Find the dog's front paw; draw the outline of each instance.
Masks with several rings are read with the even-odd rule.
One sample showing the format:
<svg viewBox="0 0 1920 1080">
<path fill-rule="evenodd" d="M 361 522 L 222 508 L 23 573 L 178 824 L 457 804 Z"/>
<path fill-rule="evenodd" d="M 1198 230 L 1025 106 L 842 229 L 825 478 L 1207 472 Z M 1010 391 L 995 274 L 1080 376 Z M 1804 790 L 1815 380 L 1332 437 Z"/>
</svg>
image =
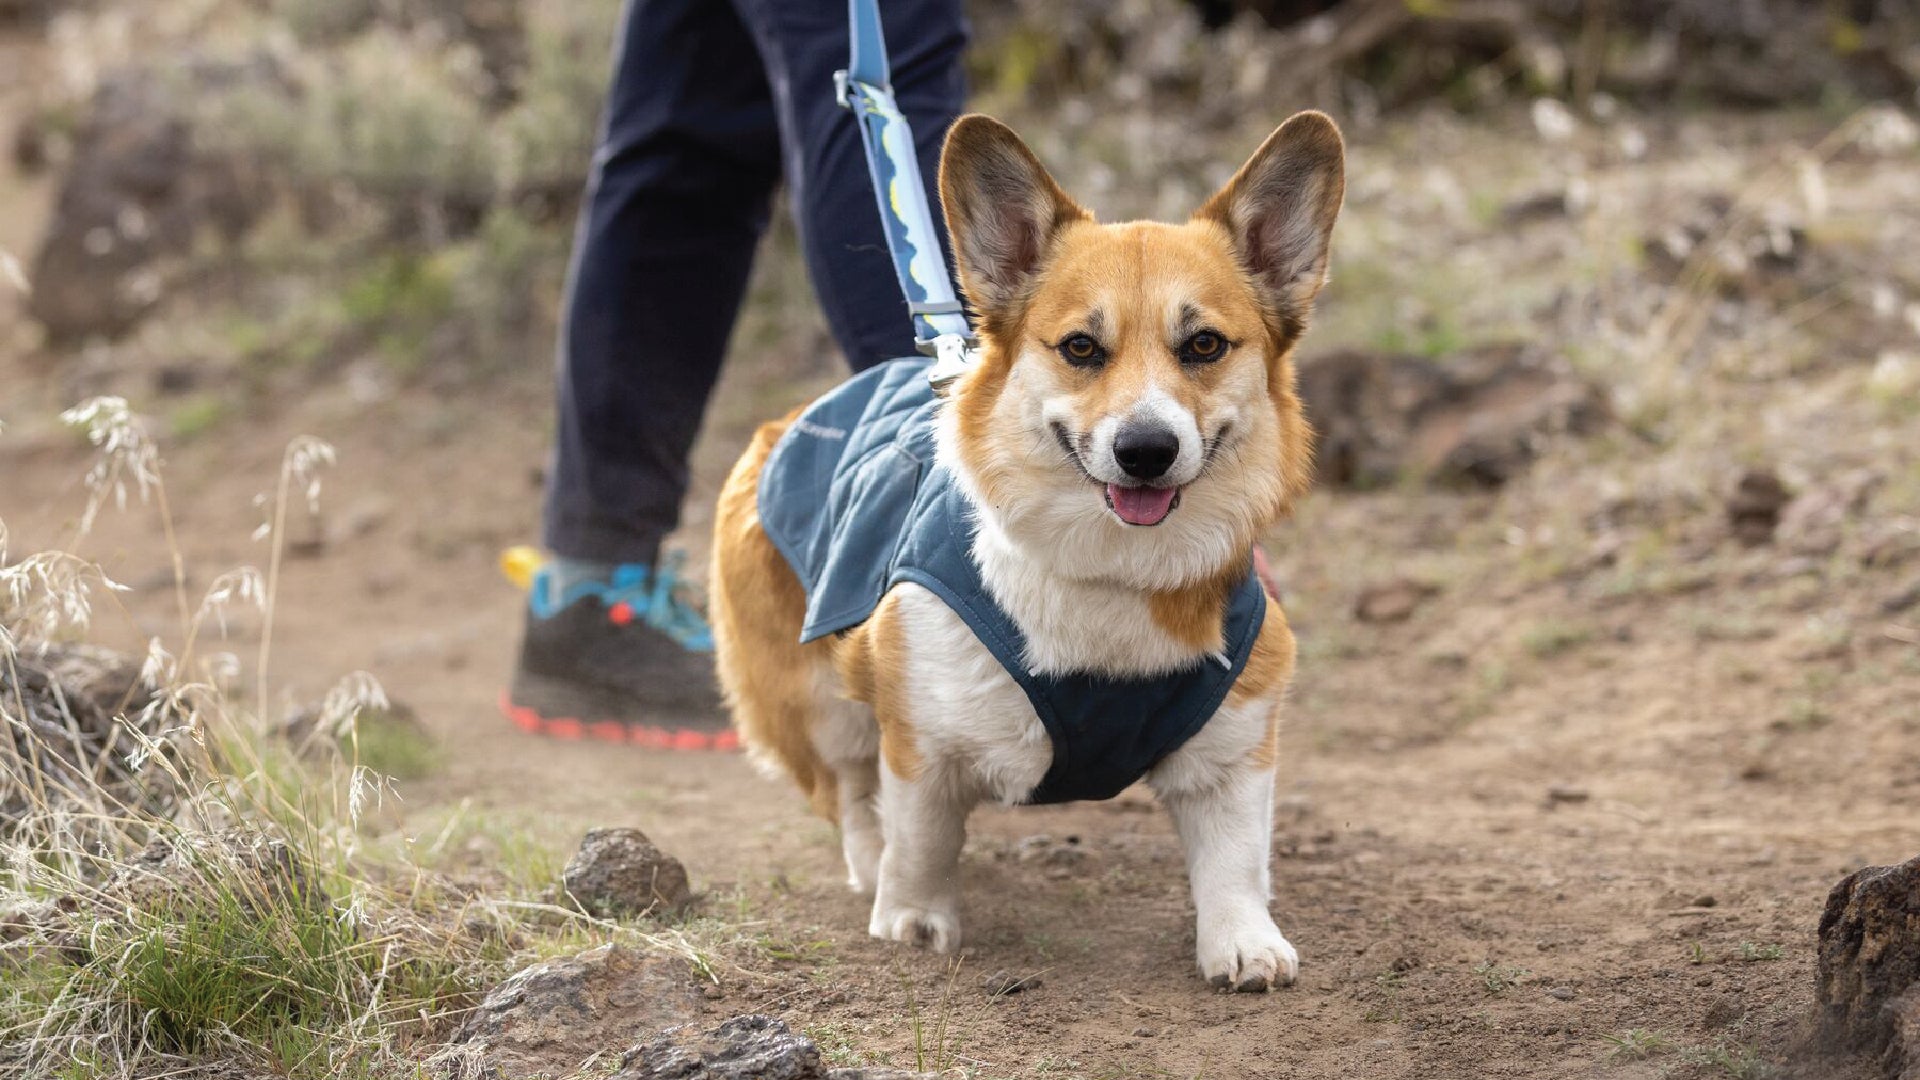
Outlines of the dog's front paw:
<svg viewBox="0 0 1920 1080">
<path fill-rule="evenodd" d="M 1298 958 L 1295 950 L 1264 912 L 1239 919 L 1225 919 L 1211 926 L 1202 925 L 1198 939 L 1198 962 L 1203 975 L 1216 988 L 1238 992 L 1261 992 L 1294 982 L 1298 970 Z"/>
<path fill-rule="evenodd" d="M 950 912 L 911 907 L 883 908 L 876 905 L 870 921 L 869 934 L 875 938 L 902 942 L 916 946 L 930 948 L 937 953 L 948 954 L 958 949 L 961 941 L 961 930 L 958 917 Z"/>
</svg>

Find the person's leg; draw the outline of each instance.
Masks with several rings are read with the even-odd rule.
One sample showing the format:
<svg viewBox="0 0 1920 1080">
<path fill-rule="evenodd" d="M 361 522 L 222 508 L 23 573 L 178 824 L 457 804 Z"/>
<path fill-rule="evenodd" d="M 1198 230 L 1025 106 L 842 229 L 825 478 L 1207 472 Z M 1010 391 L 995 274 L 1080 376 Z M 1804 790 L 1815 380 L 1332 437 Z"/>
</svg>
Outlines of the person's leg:
<svg viewBox="0 0 1920 1080">
<path fill-rule="evenodd" d="M 778 112 L 786 166 L 785 174 L 813 285 L 837 341 L 855 371 L 914 352 L 912 325 L 888 252 L 854 116 L 835 102 L 833 73 L 848 64 L 849 44 L 847 0 L 733 0 L 759 47 Z M 959 0 L 887 0 L 881 7 L 895 98 L 912 126 L 928 198 L 945 243 L 937 190 L 938 161 L 944 135 L 964 105 L 964 74 L 961 63 L 968 32 Z"/>
<path fill-rule="evenodd" d="M 693 748 L 727 743 L 704 620 L 684 597 L 674 568 L 660 563 L 660 541 L 675 527 L 688 481 L 687 460 L 745 291 L 753 251 L 764 230 L 781 163 L 775 111 L 756 48 L 732 8 L 716 0 L 630 0 L 623 14 L 613 82 L 576 237 L 560 340 L 557 443 L 545 508 L 545 544 L 555 555 L 532 576 L 525 637 L 507 704 L 511 719 L 531 731 Z"/>
<path fill-rule="evenodd" d="M 624 14 L 616 70 L 576 240 L 560 343 L 558 440 L 546 502 L 545 545 L 562 557 L 606 563 L 653 564 L 662 538 L 676 526 L 688 482 L 688 459 L 745 290 L 753 252 L 767 224 L 771 194 L 780 176 L 779 141 L 770 93 L 755 46 L 729 5 L 713 0 L 631 0 Z"/>
</svg>

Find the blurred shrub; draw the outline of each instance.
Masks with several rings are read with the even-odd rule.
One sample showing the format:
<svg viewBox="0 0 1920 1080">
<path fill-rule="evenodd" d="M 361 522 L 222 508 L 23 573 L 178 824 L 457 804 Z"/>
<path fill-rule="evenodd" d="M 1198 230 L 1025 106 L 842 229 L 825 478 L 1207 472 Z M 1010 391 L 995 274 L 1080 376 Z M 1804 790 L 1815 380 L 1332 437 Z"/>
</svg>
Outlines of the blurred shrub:
<svg viewBox="0 0 1920 1080">
<path fill-rule="evenodd" d="M 325 199 L 360 198 L 386 207 L 395 220 L 411 221 L 422 215 L 476 219 L 495 194 L 495 170 L 488 121 L 479 103 L 481 89 L 471 53 L 458 48 L 424 54 L 396 32 L 379 27 L 353 39 L 334 54 L 302 55 L 293 64 L 294 93 L 286 95 L 249 95 L 223 100 L 211 136 L 274 163 L 310 205 L 323 205 Z"/>
<path fill-rule="evenodd" d="M 533 5 L 528 16 L 528 62 L 515 105 L 500 119 L 499 186 L 517 198 L 569 205 L 579 195 L 592 154 L 608 82 L 620 6 L 618 0 L 557 0 Z"/>
<path fill-rule="evenodd" d="M 332 40 L 360 31 L 372 23 L 380 11 L 378 0 L 271 0 L 267 9 L 279 19 L 303 42 L 316 42 Z"/>
</svg>

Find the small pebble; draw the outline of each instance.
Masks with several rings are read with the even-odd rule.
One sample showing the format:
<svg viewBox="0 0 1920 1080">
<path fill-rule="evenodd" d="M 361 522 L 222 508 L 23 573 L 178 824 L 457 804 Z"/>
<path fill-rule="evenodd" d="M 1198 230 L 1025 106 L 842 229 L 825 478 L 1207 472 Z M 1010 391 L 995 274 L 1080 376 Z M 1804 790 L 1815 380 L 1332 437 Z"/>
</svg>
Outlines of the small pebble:
<svg viewBox="0 0 1920 1080">
<path fill-rule="evenodd" d="M 1590 794 L 1585 788 L 1569 785 L 1552 785 L 1547 792 L 1547 797 L 1550 803 L 1582 803 L 1589 800 Z"/>
<path fill-rule="evenodd" d="M 983 986 L 990 997 L 1006 996 L 1037 988 L 1042 985 L 1041 977 L 1037 974 L 1017 978 L 1005 969 L 992 973 L 983 980 Z"/>
<path fill-rule="evenodd" d="M 1140 1026 L 1132 1030 L 1132 1036 L 1140 1038 L 1149 1038 L 1156 1037 L 1158 1033 L 1154 1028 L 1146 1026 Z"/>
<path fill-rule="evenodd" d="M 1575 991 L 1570 987 L 1561 986 L 1554 987 L 1547 991 L 1549 997 L 1562 1001 L 1569 1001 L 1573 1000 L 1575 996 Z"/>
<path fill-rule="evenodd" d="M 1689 906 L 1699 908 L 1714 908 L 1717 904 L 1717 898 L 1709 894 L 1704 894 L 1695 898 L 1691 901 Z"/>
</svg>

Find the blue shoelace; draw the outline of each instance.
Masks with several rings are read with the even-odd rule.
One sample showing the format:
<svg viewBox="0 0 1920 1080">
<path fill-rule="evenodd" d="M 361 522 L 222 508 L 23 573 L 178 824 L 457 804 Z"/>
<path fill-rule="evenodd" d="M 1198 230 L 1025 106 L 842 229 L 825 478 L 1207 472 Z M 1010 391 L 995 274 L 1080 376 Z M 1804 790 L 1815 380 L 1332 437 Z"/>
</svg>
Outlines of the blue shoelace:
<svg viewBox="0 0 1920 1080">
<path fill-rule="evenodd" d="M 607 581 L 589 579 L 572 582 L 563 590 L 552 589 L 551 564 L 539 568 L 528 596 L 530 607 L 535 617 L 544 619 L 585 598 L 598 598 L 616 623 L 636 619 L 661 632 L 689 651 L 710 652 L 713 648 L 712 630 L 704 616 L 684 598 L 693 589 L 681 575 L 685 553 L 673 552 L 654 566 L 642 564 L 622 564 L 615 567 Z"/>
</svg>

